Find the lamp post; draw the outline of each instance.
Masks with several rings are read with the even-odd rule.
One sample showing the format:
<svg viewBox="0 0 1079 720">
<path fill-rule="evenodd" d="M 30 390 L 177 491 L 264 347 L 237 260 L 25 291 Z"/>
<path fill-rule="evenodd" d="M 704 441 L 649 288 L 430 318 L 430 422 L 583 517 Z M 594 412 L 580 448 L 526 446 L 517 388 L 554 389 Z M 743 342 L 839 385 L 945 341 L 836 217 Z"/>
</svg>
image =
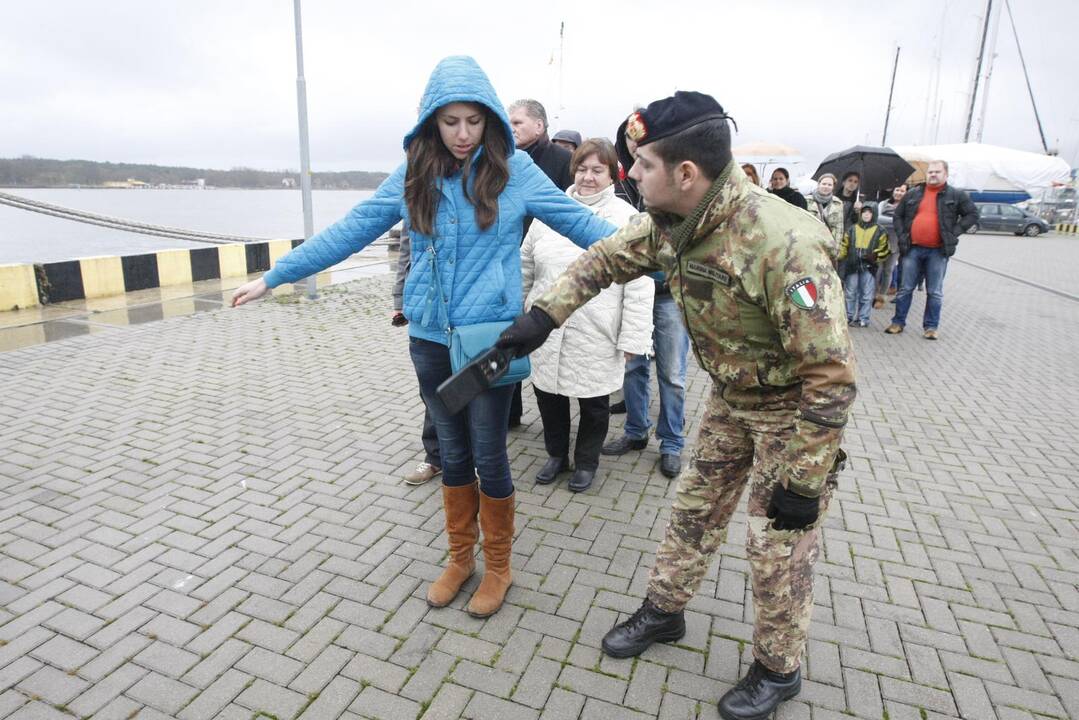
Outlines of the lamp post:
<svg viewBox="0 0 1079 720">
<path fill-rule="evenodd" d="M 306 94 L 306 85 L 304 73 L 300 0 L 294 0 L 294 8 L 297 66 L 297 93 L 299 124 L 300 162 L 301 160 L 300 178 L 304 223 L 304 241 L 310 239 L 313 233 L 312 196 Z M 307 296 L 311 299 L 317 298 L 317 273 L 307 277 L 306 284 Z"/>
</svg>

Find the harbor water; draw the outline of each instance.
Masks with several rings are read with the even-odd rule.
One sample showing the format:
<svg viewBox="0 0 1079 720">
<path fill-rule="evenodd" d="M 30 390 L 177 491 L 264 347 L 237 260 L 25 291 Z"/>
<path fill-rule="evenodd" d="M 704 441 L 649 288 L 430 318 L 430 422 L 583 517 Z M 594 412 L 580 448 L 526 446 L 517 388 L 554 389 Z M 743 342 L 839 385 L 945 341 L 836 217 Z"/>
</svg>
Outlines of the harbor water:
<svg viewBox="0 0 1079 720">
<path fill-rule="evenodd" d="M 255 190 L 221 189 L 200 190 L 166 189 L 141 190 L 113 189 L 4 189 L 9 193 L 65 207 L 113 217 L 185 229 L 269 239 L 295 239 L 303 236 L 302 200 L 299 190 Z M 149 253 L 168 249 L 206 247 L 204 244 L 119 231 L 0 205 L 0 264 L 57 262 L 82 257 Z M 318 190 L 313 192 L 314 223 L 316 232 L 344 216 L 354 205 L 373 194 L 374 190 Z"/>
</svg>

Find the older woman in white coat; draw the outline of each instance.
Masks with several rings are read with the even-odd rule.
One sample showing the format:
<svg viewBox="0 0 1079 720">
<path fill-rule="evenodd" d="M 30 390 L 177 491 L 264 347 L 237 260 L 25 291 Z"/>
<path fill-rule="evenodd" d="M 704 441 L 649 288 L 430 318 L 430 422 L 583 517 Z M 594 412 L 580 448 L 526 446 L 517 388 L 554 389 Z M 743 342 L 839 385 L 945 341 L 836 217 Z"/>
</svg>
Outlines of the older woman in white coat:
<svg viewBox="0 0 1079 720">
<path fill-rule="evenodd" d="M 611 285 L 574 314 L 531 356 L 532 380 L 541 416 L 548 460 L 536 477 L 537 484 L 553 483 L 558 474 L 569 469 L 570 421 L 570 398 L 578 398 L 580 418 L 574 455 L 574 473 L 567 487 L 576 493 L 588 489 L 594 479 L 609 420 L 608 395 L 622 386 L 626 353 L 645 355 L 651 353 L 654 280 L 644 276 L 626 285 Z M 570 160 L 574 181 L 567 194 L 616 226 L 622 226 L 638 211 L 614 194 L 614 179 L 618 177 L 618 161 L 614 146 L 606 139 L 589 139 L 582 143 Z M 533 224 L 522 245 L 522 270 L 526 312 L 583 250 L 538 221 Z"/>
</svg>

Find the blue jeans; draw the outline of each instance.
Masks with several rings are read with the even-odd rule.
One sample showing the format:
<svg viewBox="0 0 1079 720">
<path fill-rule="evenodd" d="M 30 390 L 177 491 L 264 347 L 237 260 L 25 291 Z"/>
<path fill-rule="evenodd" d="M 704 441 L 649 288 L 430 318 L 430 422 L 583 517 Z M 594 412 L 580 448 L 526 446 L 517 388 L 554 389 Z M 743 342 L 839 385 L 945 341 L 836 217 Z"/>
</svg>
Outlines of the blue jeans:
<svg viewBox="0 0 1079 720">
<path fill-rule="evenodd" d="M 660 441 L 660 454 L 680 455 L 685 443 L 683 432 L 684 422 L 685 385 L 689 339 L 683 324 L 681 312 L 670 293 L 655 296 L 653 316 L 654 327 L 653 340 L 659 390 L 660 408 L 657 420 L 656 434 Z M 650 359 L 643 355 L 635 355 L 626 365 L 623 390 L 626 407 L 625 435 L 634 439 L 646 438 L 651 425 L 648 415 L 650 388 L 649 383 Z"/>
<path fill-rule="evenodd" d="M 513 385 L 492 388 L 480 394 L 460 413 L 451 415 L 436 394 L 437 387 L 452 375 L 448 346 L 412 337 L 409 344 L 410 354 L 417 376 L 421 395 L 435 425 L 441 458 L 442 482 L 450 487 L 471 484 L 478 473 L 481 492 L 492 498 L 504 498 L 514 493 L 506 445 L 508 417 L 513 390 Z"/>
<path fill-rule="evenodd" d="M 927 294 L 923 322 L 923 330 L 935 329 L 939 327 L 942 304 L 943 286 L 948 260 L 941 249 L 912 246 L 909 252 L 902 257 L 901 285 L 896 297 L 896 311 L 891 323 L 904 327 L 911 304 L 913 291 L 920 278 L 924 276 Z"/>
<path fill-rule="evenodd" d="M 873 273 L 868 270 L 862 269 L 857 272 L 849 273 L 843 281 L 848 322 L 857 321 L 861 323 L 868 324 L 871 309 L 875 290 L 875 278 Z"/>
</svg>

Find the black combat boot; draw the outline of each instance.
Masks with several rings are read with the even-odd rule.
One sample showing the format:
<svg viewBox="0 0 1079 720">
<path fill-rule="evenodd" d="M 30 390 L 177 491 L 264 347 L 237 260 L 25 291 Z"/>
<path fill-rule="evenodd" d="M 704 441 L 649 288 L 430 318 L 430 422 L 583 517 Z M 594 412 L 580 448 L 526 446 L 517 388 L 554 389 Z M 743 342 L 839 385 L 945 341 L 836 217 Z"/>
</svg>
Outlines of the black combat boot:
<svg viewBox="0 0 1079 720">
<path fill-rule="evenodd" d="M 603 651 L 611 657 L 624 658 L 639 655 L 655 642 L 671 642 L 682 638 L 686 631 L 683 611 L 665 613 L 654 606 L 650 600 L 646 599 L 640 608 L 627 620 L 611 629 L 605 636 L 602 642 Z"/>
<path fill-rule="evenodd" d="M 771 716 L 781 702 L 795 697 L 800 692 L 801 686 L 800 668 L 785 674 L 771 671 L 755 660 L 746 675 L 730 690 L 721 699 L 718 706 L 721 717 L 725 720 L 765 720 Z"/>
</svg>

